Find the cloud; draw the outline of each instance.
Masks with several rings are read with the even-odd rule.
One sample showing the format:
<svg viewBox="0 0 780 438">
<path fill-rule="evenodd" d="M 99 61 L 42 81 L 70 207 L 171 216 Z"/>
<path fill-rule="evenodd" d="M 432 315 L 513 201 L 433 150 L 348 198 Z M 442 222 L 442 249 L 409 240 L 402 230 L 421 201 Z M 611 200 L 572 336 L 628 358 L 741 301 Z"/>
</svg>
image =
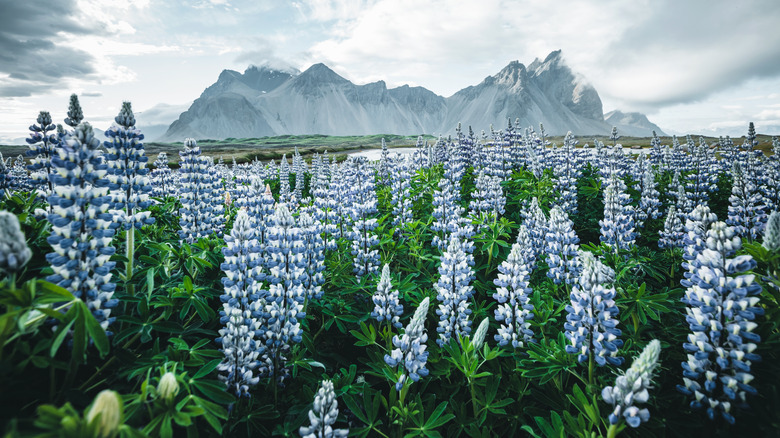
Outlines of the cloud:
<svg viewBox="0 0 780 438">
<path fill-rule="evenodd" d="M 84 92 L 80 93 L 80 96 L 85 97 L 102 97 L 103 95 L 102 93 L 98 92 Z"/>
<path fill-rule="evenodd" d="M 0 96 L 30 96 L 50 89 L 63 78 L 87 77 L 95 73 L 95 58 L 84 50 L 64 46 L 58 42 L 63 34 L 72 34 L 85 35 L 92 34 L 96 31 L 82 24 L 71 8 L 72 2 L 65 0 L 54 0 L 47 3 L 46 13 L 41 14 L 41 8 L 33 2 L 4 2 L 4 12 L 0 16 L 0 73 L 6 73 L 11 81 L 0 87 Z"/>
</svg>

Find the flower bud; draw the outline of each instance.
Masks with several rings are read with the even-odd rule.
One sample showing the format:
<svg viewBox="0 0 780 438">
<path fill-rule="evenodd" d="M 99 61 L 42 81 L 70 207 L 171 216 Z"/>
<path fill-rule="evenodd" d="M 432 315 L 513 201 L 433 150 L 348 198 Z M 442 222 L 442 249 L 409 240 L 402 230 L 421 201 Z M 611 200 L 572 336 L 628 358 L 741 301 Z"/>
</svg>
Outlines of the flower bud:
<svg viewBox="0 0 780 438">
<path fill-rule="evenodd" d="M 763 240 L 763 246 L 768 250 L 772 252 L 776 252 L 780 251 L 780 212 L 775 211 L 769 215 Z"/>
<path fill-rule="evenodd" d="M 166 372 L 162 377 L 157 387 L 157 391 L 160 397 L 167 402 L 171 401 L 175 398 L 178 393 L 180 389 L 179 384 L 177 380 L 175 375 L 171 372 Z"/>
<path fill-rule="evenodd" d="M 98 438 L 111 438 L 117 435 L 119 427 L 123 421 L 123 403 L 119 395 L 116 391 L 108 390 L 102 390 L 96 397 L 86 416 L 86 420 L 90 424 L 97 419 L 96 432 Z"/>
<path fill-rule="evenodd" d="M 484 342 L 488 327 L 489 323 L 489 318 L 484 318 L 480 324 L 475 332 L 472 344 L 475 350 L 479 350 Z"/>
</svg>

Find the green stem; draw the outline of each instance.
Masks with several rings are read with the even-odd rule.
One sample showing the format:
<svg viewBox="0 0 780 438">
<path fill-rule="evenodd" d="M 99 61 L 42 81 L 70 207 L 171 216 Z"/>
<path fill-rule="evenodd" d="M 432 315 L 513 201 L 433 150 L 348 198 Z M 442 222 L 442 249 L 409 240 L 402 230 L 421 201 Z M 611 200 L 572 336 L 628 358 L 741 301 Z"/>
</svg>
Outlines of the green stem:
<svg viewBox="0 0 780 438">
<path fill-rule="evenodd" d="M 134 286 L 131 281 L 133 275 L 134 265 L 134 228 L 130 228 L 130 229 L 126 231 L 126 255 L 127 259 L 126 270 L 126 289 L 129 296 L 134 296 Z"/>
<path fill-rule="evenodd" d="M 472 402 L 473 414 L 475 418 L 477 417 L 478 413 L 478 405 L 475 391 L 473 379 L 469 378 L 468 377 L 468 381 L 470 392 Z"/>
<path fill-rule="evenodd" d="M 589 387 L 593 387 L 593 383 L 594 363 L 593 352 L 591 351 L 589 355 L 588 378 L 588 383 Z"/>
<path fill-rule="evenodd" d="M 610 426 L 607 433 L 607 438 L 612 438 L 616 437 L 617 433 L 617 425 L 615 424 L 611 425 Z"/>
</svg>

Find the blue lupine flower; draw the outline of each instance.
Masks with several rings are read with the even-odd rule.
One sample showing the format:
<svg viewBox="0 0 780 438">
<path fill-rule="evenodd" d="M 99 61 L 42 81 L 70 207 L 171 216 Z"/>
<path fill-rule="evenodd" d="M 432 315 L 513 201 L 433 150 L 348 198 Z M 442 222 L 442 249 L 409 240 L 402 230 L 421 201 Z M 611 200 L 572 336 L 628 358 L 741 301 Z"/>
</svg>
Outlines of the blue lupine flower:
<svg viewBox="0 0 780 438">
<path fill-rule="evenodd" d="M 377 286 L 377 290 L 373 295 L 372 300 L 375 305 L 374 309 L 371 313 L 371 317 L 376 319 L 380 322 L 387 321 L 397 328 L 401 328 L 400 318 L 403 313 L 403 307 L 399 301 L 399 294 L 398 290 L 392 288 L 389 265 L 385 264 L 383 267 L 381 276 Z"/>
<path fill-rule="evenodd" d="M 107 151 L 104 158 L 108 166 L 109 189 L 112 197 L 112 207 L 119 214 L 118 218 L 126 230 L 137 229 L 154 222 L 149 211 L 143 211 L 151 205 L 149 196 L 153 188 L 148 176 L 149 171 L 146 167 L 149 158 L 144 155 L 144 147 L 142 141 L 144 137 L 139 130 L 135 129 L 135 121 L 130 102 L 124 102 L 119 114 L 115 119 L 116 123 L 104 132 L 110 140 L 103 143 Z"/>
<path fill-rule="evenodd" d="M 532 247 L 527 249 L 533 252 L 535 262 L 544 251 L 548 225 L 548 220 L 540 206 L 536 197 L 531 200 L 529 207 L 520 211 L 524 219 L 523 222 L 527 229 L 532 243 Z M 532 264 L 531 270 L 535 267 Z"/>
<path fill-rule="evenodd" d="M 780 212 L 775 211 L 769 215 L 763 238 L 762 245 L 768 250 L 772 252 L 780 252 Z"/>
<path fill-rule="evenodd" d="M 280 185 L 279 198 L 279 202 L 290 203 L 292 194 L 291 193 L 289 178 L 289 165 L 285 154 L 282 159 L 279 166 L 278 175 Z"/>
<path fill-rule="evenodd" d="M 333 250 L 337 247 L 335 239 L 333 237 L 337 232 L 336 224 L 338 223 L 337 212 L 337 201 L 331 197 L 336 193 L 331 192 L 330 188 L 331 182 L 329 178 L 330 172 L 330 165 L 326 158 L 319 168 L 316 181 L 314 183 L 314 177 L 312 177 L 314 204 L 314 216 L 320 221 L 325 241 L 326 249 Z"/>
<path fill-rule="evenodd" d="M 388 166 L 392 169 L 389 174 L 389 182 L 391 189 L 391 204 L 393 207 L 393 225 L 398 233 L 407 224 L 412 223 L 413 215 L 411 193 L 411 174 L 409 164 L 405 157 L 399 154 L 390 159 Z"/>
<path fill-rule="evenodd" d="M 221 238 L 225 220 L 222 198 L 218 191 L 219 185 L 219 180 L 211 158 L 201 156 L 201 152 L 194 139 L 186 139 L 185 144 L 185 150 L 180 152 L 181 196 L 182 207 L 179 212 L 181 229 L 178 233 L 181 239 L 193 244 L 197 239 L 214 234 Z"/>
<path fill-rule="evenodd" d="M 439 249 L 444 249 L 448 242 L 450 234 L 456 229 L 460 222 L 464 209 L 458 204 L 459 196 L 459 188 L 453 184 L 451 180 L 447 178 L 441 178 L 438 183 L 438 189 L 434 191 L 432 204 L 434 208 L 432 214 L 434 221 L 431 225 L 431 230 L 436 232 L 431 243 Z"/>
<path fill-rule="evenodd" d="M 26 163 L 23 155 L 18 155 L 14 161 L 7 174 L 9 178 L 5 183 L 10 184 L 7 189 L 14 191 L 20 191 L 28 193 L 33 191 L 34 187 L 33 182 L 28 172 Z M 5 165 L 8 168 L 11 160 L 9 157 Z"/>
<path fill-rule="evenodd" d="M 264 323 L 262 337 L 265 347 L 262 351 L 262 362 L 259 370 L 261 375 L 275 377 L 280 384 L 290 372 L 285 368 L 286 354 L 291 350 L 291 343 L 301 343 L 301 319 L 305 318 L 303 307 L 307 291 L 303 288 L 302 279 L 305 275 L 304 255 L 305 249 L 301 233 L 285 203 L 279 203 L 267 229 L 266 244 L 269 272 L 266 276 L 269 286 L 264 313 Z"/>
<path fill-rule="evenodd" d="M 556 284 L 573 284 L 578 280 L 580 267 L 578 261 L 579 239 L 573 228 L 573 223 L 565 211 L 560 206 L 554 206 L 550 211 L 550 215 L 546 237 L 545 251 L 547 255 L 547 263 L 549 267 L 547 275 Z"/>
<path fill-rule="evenodd" d="M 702 137 L 698 146 L 693 146 L 691 153 L 693 173 L 686 178 L 686 190 L 689 198 L 693 205 L 699 205 L 705 202 L 709 199 L 711 193 L 717 190 L 717 165 L 716 160 L 708 145 L 707 145 Z"/>
<path fill-rule="evenodd" d="M 10 192 L 14 188 L 13 179 L 11 173 L 11 167 L 10 158 L 4 159 L 0 151 L 0 200 L 4 199 Z"/>
<path fill-rule="evenodd" d="M 152 192 L 152 196 L 158 197 L 177 196 L 175 178 L 172 171 L 169 166 L 167 153 L 161 151 L 154 163 L 155 169 L 151 171 L 151 180 L 153 188 Z"/>
<path fill-rule="evenodd" d="M 336 438 L 347 437 L 349 433 L 349 429 L 335 429 L 331 426 L 336 422 L 338 415 L 338 405 L 333 384 L 330 380 L 323 380 L 320 388 L 315 396 L 312 409 L 309 412 L 310 426 L 301 426 L 299 430 L 302 438 Z"/>
<path fill-rule="evenodd" d="M 659 231 L 660 238 L 658 242 L 659 248 L 671 248 L 669 249 L 683 247 L 684 229 L 682 223 L 674 205 L 670 205 L 668 209 L 663 229 Z"/>
<path fill-rule="evenodd" d="M 684 385 L 678 385 L 678 390 L 694 398 L 690 407 L 706 409 L 708 417 L 713 420 L 717 414 L 733 425 L 735 420 L 732 409 L 734 405 L 746 406 L 746 394 L 756 394 L 757 390 L 748 384 L 755 378 L 751 373 L 751 364 L 761 358 L 755 353 L 760 337 L 754 331 L 757 326 L 754 319 L 765 312 L 758 304 L 762 286 L 754 282 L 755 276 L 751 274 L 743 274 L 756 266 L 755 260 L 749 255 L 732 256 L 741 248 L 741 240 L 734 229 L 723 222 L 713 223 L 707 233 L 705 248 L 697 256 L 693 274 L 680 282 L 687 289 L 682 300 L 686 305 L 686 319 L 692 332 L 683 346 L 688 355 L 688 360 L 682 363 Z"/>
<path fill-rule="evenodd" d="M 225 275 L 222 279 L 225 291 L 221 298 L 224 307 L 220 311 L 220 321 L 223 325 L 216 340 L 221 345 L 225 357 L 217 368 L 220 372 L 220 380 L 224 381 L 230 391 L 240 397 L 249 396 L 249 389 L 258 383 L 260 377 L 254 376 L 254 371 L 259 365 L 260 344 L 257 338 L 261 330 L 261 320 L 265 303 L 265 292 L 261 288 L 265 275 L 262 270 L 262 258 L 249 217 L 241 208 L 237 213 L 231 233 L 225 236 L 226 245 L 222 250 L 226 260 L 220 266 Z"/>
<path fill-rule="evenodd" d="M 426 349 L 426 343 L 428 339 L 425 329 L 425 321 L 429 307 L 429 297 L 425 297 L 419 305 L 409 323 L 406 327 L 403 335 L 395 335 L 392 342 L 395 347 L 390 354 L 384 356 L 385 362 L 392 367 L 402 366 L 404 371 L 395 386 L 396 390 L 400 392 L 408 377 L 414 382 L 429 374 L 429 370 L 425 367 L 429 353 Z"/>
<path fill-rule="evenodd" d="M 587 361 L 591 356 L 597 365 L 602 366 L 608 362 L 612 365 L 619 366 L 624 360 L 618 356 L 618 349 L 624 344 L 620 338 L 621 330 L 617 329 L 618 319 L 618 308 L 614 300 L 616 293 L 614 286 L 606 287 L 605 285 L 614 281 L 614 271 L 604 265 L 589 252 L 581 250 L 579 258 L 582 268 L 579 280 L 579 284 L 574 287 L 570 295 L 571 304 L 566 307 L 567 314 L 565 326 L 566 336 L 571 344 L 566 346 L 566 351 L 570 354 L 577 354 L 580 362 Z"/>
<path fill-rule="evenodd" d="M 108 193 L 107 166 L 103 162 L 98 149 L 100 143 L 89 124 L 84 122 L 78 126 L 71 135 L 66 136 L 62 145 L 51 160 L 52 171 L 51 179 L 54 189 L 47 200 L 51 206 L 46 218 L 52 225 L 51 235 L 46 239 L 54 250 L 46 256 L 54 273 L 46 279 L 68 290 L 76 297 L 84 301 L 105 330 L 114 318 L 110 317 L 111 309 L 118 305 L 118 300 L 113 298 L 115 287 L 111 272 L 115 263 L 109 260 L 116 250 L 110 245 L 118 224 L 109 209 L 111 199 Z"/>
<path fill-rule="evenodd" d="M 36 119 L 37 123 L 30 126 L 30 138 L 25 140 L 29 145 L 29 149 L 25 154 L 31 160 L 28 169 L 31 173 L 31 178 L 33 183 L 37 188 L 39 193 L 45 200 L 51 193 L 53 186 L 49 176 L 52 172 L 51 167 L 51 161 L 53 157 L 57 155 L 56 148 L 60 141 L 59 137 L 53 133 L 48 134 L 57 128 L 52 122 L 51 115 L 46 111 L 41 111 Z"/>
<path fill-rule="evenodd" d="M 340 238 L 348 238 L 351 232 L 352 218 L 351 214 L 353 199 L 351 195 L 355 182 L 355 173 L 352 167 L 353 161 L 349 158 L 340 167 L 337 163 L 332 165 L 330 186 L 329 191 L 330 210 L 333 214 L 333 221 L 329 233 L 334 241 Z"/>
<path fill-rule="evenodd" d="M 372 233 L 378 225 L 378 220 L 374 216 L 377 212 L 377 198 L 372 170 L 365 159 L 355 160 L 355 178 L 353 185 L 352 221 L 353 225 L 351 237 L 352 242 L 353 270 L 357 277 L 373 274 L 377 271 L 380 263 L 378 247 L 379 240 L 377 235 Z"/>
<path fill-rule="evenodd" d="M 474 276 L 474 272 L 469 263 L 468 256 L 464 249 L 461 240 L 456 236 L 452 236 L 447 247 L 441 258 L 441 265 L 439 269 L 440 278 L 436 285 L 437 299 L 440 303 L 436 312 L 440 317 L 439 327 L 437 329 L 439 336 L 437 342 L 441 347 L 448 342 L 453 335 L 463 337 L 468 335 L 471 329 L 468 317 L 472 312 L 468 307 L 470 298 L 473 294 L 473 287 L 470 283 Z"/>
<path fill-rule="evenodd" d="M 70 96 L 70 100 L 67 115 L 68 117 L 64 120 L 65 124 L 74 128 L 78 126 L 84 118 L 83 112 L 79 102 L 78 96 L 75 93 Z"/>
<path fill-rule="evenodd" d="M 557 206 L 558 205 L 571 216 L 577 214 L 578 204 L 577 194 L 578 196 L 577 181 L 582 175 L 583 160 L 582 156 L 575 147 L 577 142 L 569 131 L 564 139 L 562 147 L 556 151 L 555 164 L 553 168 L 556 181 L 556 190 L 560 195 L 556 201 Z"/>
<path fill-rule="evenodd" d="M 472 200 L 470 204 L 470 216 L 484 222 L 491 221 L 496 221 L 500 215 L 504 214 L 506 201 L 501 184 L 501 178 L 480 173 L 476 179 L 475 190 L 472 194 Z"/>
<path fill-rule="evenodd" d="M 613 405 L 614 409 L 609 416 L 610 424 L 615 425 L 619 423 L 621 417 L 626 420 L 627 424 L 633 428 L 638 427 L 641 423 L 649 420 L 650 413 L 646 408 L 640 409 L 634 405 L 641 403 L 646 403 L 649 399 L 649 390 L 654 371 L 658 367 L 661 347 L 659 340 L 652 340 L 634 360 L 631 366 L 624 374 L 617 377 L 614 386 L 608 386 L 603 389 L 601 395 L 606 403 Z"/>
<path fill-rule="evenodd" d="M 699 267 L 696 260 L 699 253 L 705 249 L 706 235 L 711 225 L 717 221 L 717 216 L 713 213 L 707 205 L 698 205 L 689 215 L 685 225 L 685 233 L 682 240 L 683 244 L 683 255 L 684 261 L 682 265 L 687 271 L 683 275 L 689 279 Z"/>
<path fill-rule="evenodd" d="M 21 230 L 18 218 L 14 214 L 7 211 L 0 211 L 0 272 L 4 272 L 7 274 L 12 274 L 18 271 L 29 261 L 32 256 L 32 252 L 27 245 L 25 237 Z"/>
<path fill-rule="evenodd" d="M 629 206 L 630 198 L 625 192 L 626 189 L 625 184 L 615 173 L 609 179 L 604 194 L 604 219 L 599 221 L 601 233 L 600 240 L 614 249 L 616 253 L 620 251 L 629 249 L 634 245 L 636 237 L 634 230 L 633 207 Z"/>
<path fill-rule="evenodd" d="M 301 230 L 301 238 L 304 247 L 303 258 L 304 274 L 301 279 L 301 282 L 306 294 L 307 299 L 320 299 L 322 295 L 322 285 L 325 281 L 323 273 L 325 269 L 324 261 L 325 257 L 325 243 L 322 237 L 322 225 L 319 220 L 305 212 L 301 212 L 298 219 L 298 224 Z"/>
<path fill-rule="evenodd" d="M 533 318 L 533 306 L 529 301 L 532 290 L 529 286 L 530 275 L 529 250 L 527 241 L 523 242 L 514 243 L 508 258 L 498 268 L 499 274 L 493 282 L 497 287 L 493 297 L 499 304 L 495 311 L 495 319 L 501 324 L 494 338 L 502 347 L 511 343 L 513 348 L 521 348 L 533 339 L 533 334 L 528 321 Z M 521 225 L 519 234 L 528 234 L 524 225 Z"/>
<path fill-rule="evenodd" d="M 733 184 L 732 187 L 732 194 L 729 198 L 730 205 L 728 209 L 728 218 L 727 223 L 735 228 L 735 232 L 740 236 L 753 240 L 757 240 L 763 233 L 763 229 L 766 220 L 766 216 L 760 193 L 752 180 L 748 176 L 739 162 L 735 162 L 732 171 Z"/>
<path fill-rule="evenodd" d="M 636 210 L 636 226 L 641 229 L 647 219 L 658 219 L 662 214 L 660 209 L 662 204 L 659 198 L 660 194 L 656 188 L 655 173 L 649 166 L 645 166 L 641 178 L 641 195 L 639 204 Z"/>
</svg>

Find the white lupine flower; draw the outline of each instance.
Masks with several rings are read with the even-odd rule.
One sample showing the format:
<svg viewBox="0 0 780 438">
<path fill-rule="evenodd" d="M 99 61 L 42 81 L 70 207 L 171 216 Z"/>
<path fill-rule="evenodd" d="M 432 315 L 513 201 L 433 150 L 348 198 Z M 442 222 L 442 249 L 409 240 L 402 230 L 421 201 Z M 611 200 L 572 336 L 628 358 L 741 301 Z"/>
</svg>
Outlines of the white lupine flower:
<svg viewBox="0 0 780 438">
<path fill-rule="evenodd" d="M 349 433 L 349 429 L 333 429 L 332 425 L 336 422 L 338 415 L 338 404 L 336 398 L 334 387 L 332 382 L 328 380 L 323 380 L 314 400 L 313 406 L 309 413 L 310 426 L 302 426 L 299 431 L 303 438 L 332 438 L 347 437 Z"/>
<path fill-rule="evenodd" d="M 659 340 L 652 340 L 634 360 L 630 368 L 624 374 L 617 377 L 615 385 L 606 387 L 602 391 L 602 399 L 615 407 L 609 417 L 610 424 L 617 424 L 622 416 L 632 428 L 636 428 L 643 422 L 649 421 L 649 411 L 645 409 L 640 409 L 633 405 L 637 403 L 646 403 L 649 398 L 648 388 L 649 389 L 655 368 L 659 365 L 659 357 L 661 348 Z"/>
</svg>

